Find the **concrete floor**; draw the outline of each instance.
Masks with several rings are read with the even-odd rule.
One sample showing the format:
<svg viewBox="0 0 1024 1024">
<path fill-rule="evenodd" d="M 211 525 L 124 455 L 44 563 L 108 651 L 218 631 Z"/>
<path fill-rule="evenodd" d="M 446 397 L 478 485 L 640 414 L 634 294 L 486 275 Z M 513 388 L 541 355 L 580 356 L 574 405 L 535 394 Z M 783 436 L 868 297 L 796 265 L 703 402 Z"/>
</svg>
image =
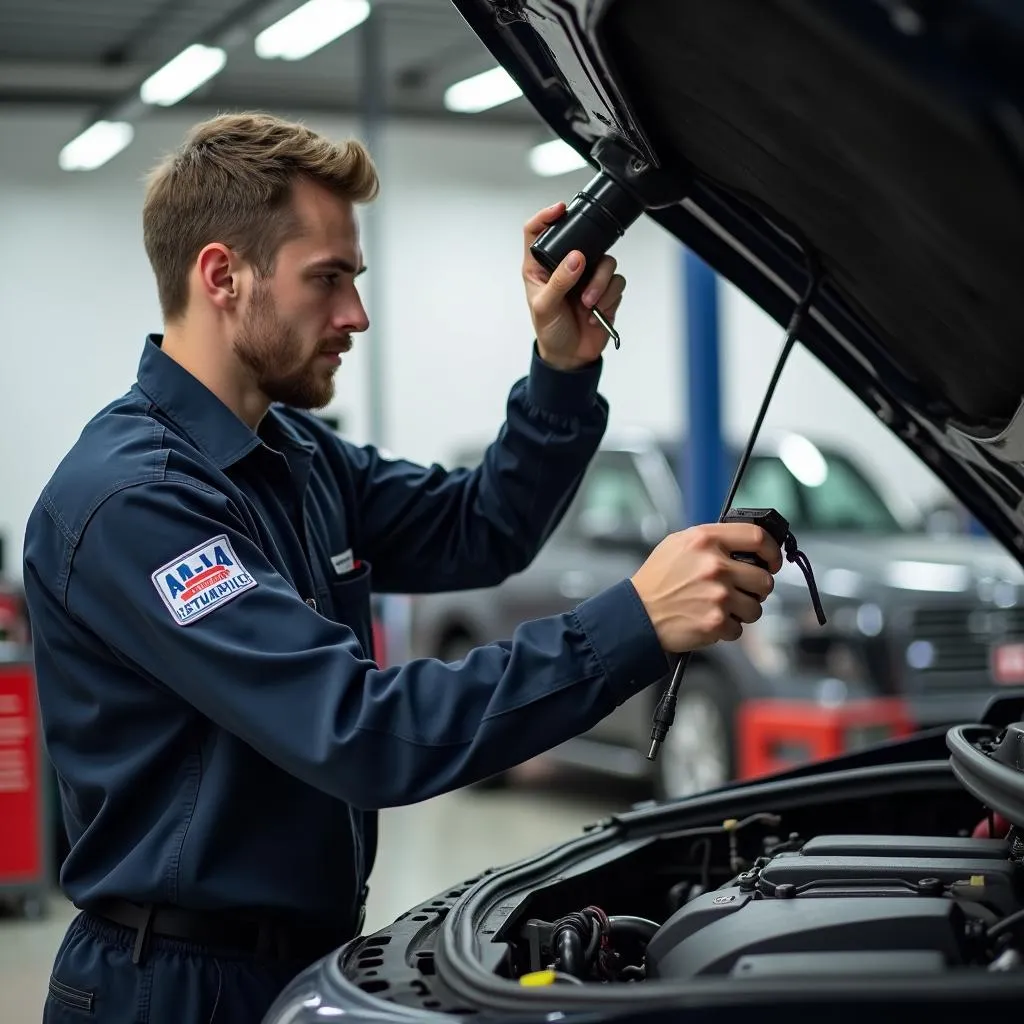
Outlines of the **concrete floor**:
<svg viewBox="0 0 1024 1024">
<path fill-rule="evenodd" d="M 626 785 L 562 771 L 536 763 L 527 767 L 513 788 L 501 791 L 463 791 L 410 807 L 386 811 L 381 818 L 381 848 L 371 883 L 366 926 L 369 931 L 388 923 L 419 901 L 491 865 L 506 863 L 578 834 L 582 826 L 607 813 L 622 810 L 646 794 Z M 48 917 L 36 923 L 0 916 L 0 1023 L 5 1024 L 38 1024 L 53 958 L 74 909 L 56 892 L 50 902 Z"/>
</svg>

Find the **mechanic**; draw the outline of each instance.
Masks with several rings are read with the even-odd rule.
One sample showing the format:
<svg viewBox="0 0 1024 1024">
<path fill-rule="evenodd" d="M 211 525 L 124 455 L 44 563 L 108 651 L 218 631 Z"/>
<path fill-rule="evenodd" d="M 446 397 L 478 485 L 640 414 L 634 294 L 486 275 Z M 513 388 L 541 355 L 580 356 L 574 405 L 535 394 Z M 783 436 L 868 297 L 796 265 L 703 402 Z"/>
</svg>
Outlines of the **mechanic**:
<svg viewBox="0 0 1024 1024">
<path fill-rule="evenodd" d="M 550 276 L 529 256 L 529 243 L 565 209 L 561 203 L 540 213 L 525 226 L 523 277 L 535 336 L 528 374 L 511 388 L 505 422 L 478 470 L 421 467 L 342 440 L 310 412 L 330 402 L 341 356 L 369 325 L 355 282 L 363 267 L 355 207 L 374 199 L 380 186 L 370 155 L 356 142 L 334 143 L 296 123 L 251 113 L 204 121 L 150 176 L 144 203 L 143 233 L 161 304 L 164 333 L 145 339 L 135 385 L 90 421 L 43 491 L 27 523 L 24 564 L 45 740 L 56 769 L 70 847 L 60 884 L 78 909 L 57 954 L 43 1019 L 124 1022 L 257 1022 L 295 973 L 359 933 L 377 844 L 377 809 L 426 799 L 511 768 L 587 730 L 629 697 L 666 676 L 667 654 L 736 638 L 759 615 L 783 560 L 776 544 L 756 526 L 702 526 L 667 537 L 636 574 L 563 614 L 523 624 L 507 642 L 488 644 L 453 665 L 427 659 L 382 669 L 372 659 L 370 591 L 408 593 L 493 586 L 530 562 L 562 517 L 605 431 L 609 407 L 597 390 L 607 336 L 588 311 L 595 303 L 614 318 L 626 283 L 606 256 L 581 300 L 566 297 L 584 268 L 576 253 Z M 737 550 L 756 551 L 771 567 L 771 573 L 728 557 Z"/>
</svg>

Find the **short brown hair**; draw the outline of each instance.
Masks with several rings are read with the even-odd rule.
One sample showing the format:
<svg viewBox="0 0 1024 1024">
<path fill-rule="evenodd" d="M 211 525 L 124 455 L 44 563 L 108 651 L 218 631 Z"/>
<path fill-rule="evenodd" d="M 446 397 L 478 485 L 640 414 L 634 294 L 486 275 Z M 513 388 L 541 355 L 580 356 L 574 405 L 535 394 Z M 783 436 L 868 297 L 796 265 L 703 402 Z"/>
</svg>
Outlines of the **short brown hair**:
<svg viewBox="0 0 1024 1024">
<path fill-rule="evenodd" d="M 168 322 L 183 315 L 188 302 L 188 277 L 194 260 L 205 245 L 216 240 L 232 247 L 263 276 L 271 274 L 279 247 L 299 230 L 291 202 L 293 184 L 302 176 L 313 180 L 354 203 L 372 202 L 379 190 L 377 171 L 368 150 L 355 139 L 335 143 L 300 124 L 262 113 L 221 115 L 194 126 L 180 147 L 153 170 L 147 181 L 143 212 L 144 245 L 155 275 L 162 312 Z"/>
</svg>

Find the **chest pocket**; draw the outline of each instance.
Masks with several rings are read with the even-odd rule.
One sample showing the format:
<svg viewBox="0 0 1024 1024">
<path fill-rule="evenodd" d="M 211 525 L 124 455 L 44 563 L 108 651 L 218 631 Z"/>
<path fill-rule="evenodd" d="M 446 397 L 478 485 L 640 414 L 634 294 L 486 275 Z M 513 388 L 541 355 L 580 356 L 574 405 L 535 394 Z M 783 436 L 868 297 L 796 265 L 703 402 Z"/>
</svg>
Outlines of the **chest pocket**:
<svg viewBox="0 0 1024 1024">
<path fill-rule="evenodd" d="M 335 576 L 328 583 L 328 590 L 330 594 L 333 620 L 351 628 L 355 634 L 365 656 L 371 659 L 375 657 L 372 615 L 372 568 L 369 562 L 363 561 L 341 576 Z"/>
</svg>

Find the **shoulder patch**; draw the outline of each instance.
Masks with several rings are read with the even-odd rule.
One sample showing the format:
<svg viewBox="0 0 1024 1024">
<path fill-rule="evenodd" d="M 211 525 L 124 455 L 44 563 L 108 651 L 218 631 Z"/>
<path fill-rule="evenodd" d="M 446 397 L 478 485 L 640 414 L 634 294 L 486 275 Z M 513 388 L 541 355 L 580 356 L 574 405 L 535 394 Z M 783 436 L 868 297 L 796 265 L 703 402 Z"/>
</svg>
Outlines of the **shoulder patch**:
<svg viewBox="0 0 1024 1024">
<path fill-rule="evenodd" d="M 183 626 L 198 620 L 258 584 L 237 557 L 226 535 L 220 535 L 182 554 L 155 571 L 150 578 L 176 623 Z"/>
</svg>

